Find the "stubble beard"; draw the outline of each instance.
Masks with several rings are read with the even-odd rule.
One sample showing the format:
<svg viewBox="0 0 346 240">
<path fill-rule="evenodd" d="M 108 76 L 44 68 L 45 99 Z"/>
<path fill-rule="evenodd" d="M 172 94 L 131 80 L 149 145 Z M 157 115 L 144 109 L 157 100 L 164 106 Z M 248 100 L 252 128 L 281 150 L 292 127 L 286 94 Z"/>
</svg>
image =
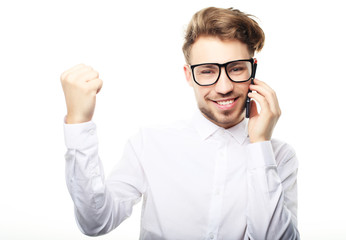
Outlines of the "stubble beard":
<svg viewBox="0 0 346 240">
<path fill-rule="evenodd" d="M 231 127 L 237 124 L 244 118 L 245 108 L 245 100 L 243 104 L 242 110 L 240 113 L 240 121 L 235 115 L 234 118 L 230 118 L 230 114 L 231 116 L 233 112 L 234 114 L 234 110 L 230 110 L 224 111 L 217 116 L 217 112 L 216 114 L 211 110 L 213 109 L 208 109 L 207 107 L 199 105 L 200 106 L 198 106 L 202 114 L 211 121 L 217 125 L 222 127 L 227 128 Z"/>
</svg>

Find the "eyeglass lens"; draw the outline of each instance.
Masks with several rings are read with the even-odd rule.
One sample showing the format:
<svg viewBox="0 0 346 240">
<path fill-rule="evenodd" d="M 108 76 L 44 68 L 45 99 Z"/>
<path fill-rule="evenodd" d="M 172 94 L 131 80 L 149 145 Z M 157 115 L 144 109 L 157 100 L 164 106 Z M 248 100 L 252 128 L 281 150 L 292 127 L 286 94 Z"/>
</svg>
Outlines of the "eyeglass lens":
<svg viewBox="0 0 346 240">
<path fill-rule="evenodd" d="M 252 71 L 252 63 L 247 61 L 234 61 L 236 62 L 231 62 L 225 66 L 226 72 L 228 76 L 232 81 L 239 82 L 246 81 L 250 79 Z M 209 85 L 215 83 L 218 79 L 221 72 L 219 65 L 213 64 L 204 64 L 202 65 L 196 66 L 194 69 L 194 75 L 195 79 L 199 84 L 204 85 Z"/>
</svg>

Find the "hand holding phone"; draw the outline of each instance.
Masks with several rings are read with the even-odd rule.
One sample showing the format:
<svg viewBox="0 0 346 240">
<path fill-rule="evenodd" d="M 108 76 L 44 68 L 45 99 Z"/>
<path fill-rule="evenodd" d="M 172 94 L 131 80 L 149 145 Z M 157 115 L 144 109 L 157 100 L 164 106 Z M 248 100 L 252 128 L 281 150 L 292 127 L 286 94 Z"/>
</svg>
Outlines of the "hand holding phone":
<svg viewBox="0 0 346 240">
<path fill-rule="evenodd" d="M 253 85 L 249 84 L 249 88 L 253 91 L 248 93 L 249 98 L 254 99 L 256 103 L 251 101 L 251 109 L 248 105 L 250 111 L 248 112 L 250 116 L 250 120 L 248 122 L 248 131 L 250 142 L 252 143 L 264 141 L 270 141 L 271 137 L 277 122 L 281 114 L 281 111 L 276 93 L 269 85 L 264 82 L 257 79 L 253 79 Z M 260 111 L 258 111 L 257 104 L 260 108 Z"/>
</svg>

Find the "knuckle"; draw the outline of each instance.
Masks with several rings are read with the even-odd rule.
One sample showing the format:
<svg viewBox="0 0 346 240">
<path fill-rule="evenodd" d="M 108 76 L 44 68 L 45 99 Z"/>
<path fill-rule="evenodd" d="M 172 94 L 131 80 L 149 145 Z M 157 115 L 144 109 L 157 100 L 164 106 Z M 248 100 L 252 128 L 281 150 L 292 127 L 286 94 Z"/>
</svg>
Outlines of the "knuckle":
<svg viewBox="0 0 346 240">
<path fill-rule="evenodd" d="M 281 116 L 281 112 L 280 109 L 278 110 L 273 113 L 273 117 L 278 118 Z"/>
<path fill-rule="evenodd" d="M 271 118 L 275 117 L 274 113 L 271 111 L 268 112 L 268 117 Z"/>
<path fill-rule="evenodd" d="M 85 76 L 88 76 L 94 78 L 98 78 L 99 74 L 98 71 L 95 70 L 91 67 L 89 66 L 84 69 Z"/>
<path fill-rule="evenodd" d="M 91 66 L 85 66 L 82 70 L 86 72 L 92 72 L 93 70 Z"/>
<path fill-rule="evenodd" d="M 272 96 L 272 97 L 276 97 L 276 94 L 274 90 L 271 90 L 270 93 Z"/>
<path fill-rule="evenodd" d="M 83 63 L 81 63 L 75 66 L 76 67 L 83 67 L 87 66 Z"/>
<path fill-rule="evenodd" d="M 60 76 L 60 80 L 62 83 L 65 79 L 65 77 L 66 73 L 64 71 Z"/>
<path fill-rule="evenodd" d="M 94 70 L 91 66 L 87 65 L 84 67 L 85 70 L 94 71 Z"/>
<path fill-rule="evenodd" d="M 60 78 L 61 82 L 66 82 L 70 80 L 70 77 L 71 73 L 67 71 L 65 71 L 65 72 L 61 74 Z"/>
<path fill-rule="evenodd" d="M 73 84 L 75 83 L 75 74 L 71 73 L 67 73 L 65 77 L 65 80 L 64 80 L 66 83 Z"/>
</svg>

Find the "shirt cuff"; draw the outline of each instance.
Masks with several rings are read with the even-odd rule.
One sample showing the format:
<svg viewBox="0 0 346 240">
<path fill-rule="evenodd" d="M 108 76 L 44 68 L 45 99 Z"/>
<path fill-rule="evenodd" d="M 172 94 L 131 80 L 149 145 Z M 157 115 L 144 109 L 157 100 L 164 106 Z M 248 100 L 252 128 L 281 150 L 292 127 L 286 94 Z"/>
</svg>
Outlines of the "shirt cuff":
<svg viewBox="0 0 346 240">
<path fill-rule="evenodd" d="M 90 121 L 82 123 L 74 124 L 67 124 L 65 120 L 66 118 L 65 116 L 64 121 L 64 130 L 65 144 L 68 149 L 83 149 L 88 148 L 97 144 L 98 144 L 98 141 L 96 129 L 96 125 L 94 122 Z"/>
<path fill-rule="evenodd" d="M 263 142 L 253 143 L 248 145 L 248 164 L 247 162 L 248 169 L 254 169 L 269 166 L 276 166 L 276 162 L 273 150 L 271 143 L 271 141 L 265 141 Z"/>
</svg>

